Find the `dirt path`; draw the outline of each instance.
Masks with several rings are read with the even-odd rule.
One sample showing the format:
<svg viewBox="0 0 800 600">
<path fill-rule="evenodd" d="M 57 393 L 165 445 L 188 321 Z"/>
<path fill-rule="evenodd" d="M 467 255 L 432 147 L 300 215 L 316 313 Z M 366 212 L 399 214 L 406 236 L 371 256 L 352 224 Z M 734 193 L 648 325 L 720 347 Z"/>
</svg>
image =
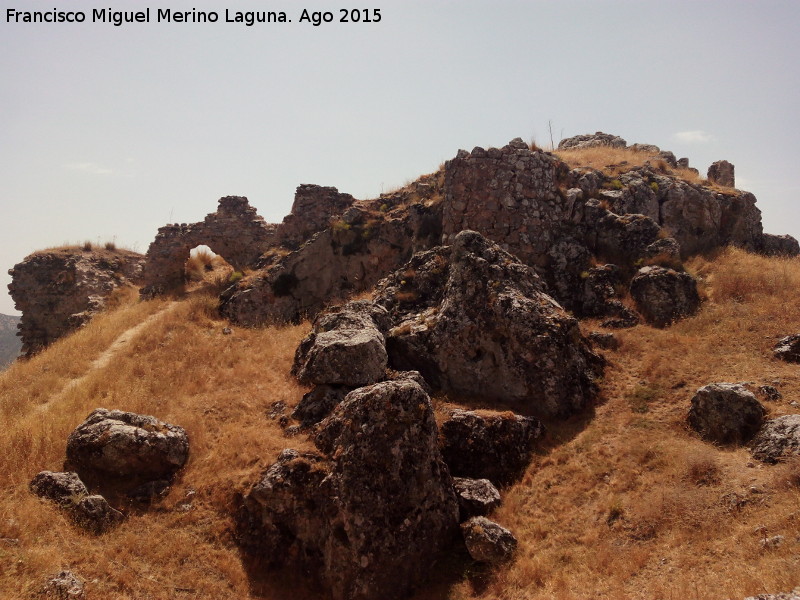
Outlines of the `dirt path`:
<svg viewBox="0 0 800 600">
<path fill-rule="evenodd" d="M 37 412 L 42 412 L 66 396 L 70 391 L 83 383 L 91 374 L 108 366 L 116 356 L 120 354 L 140 333 L 156 321 L 175 309 L 179 303 L 176 301 L 172 301 L 156 312 L 149 316 L 141 322 L 119 334 L 115 340 L 91 363 L 89 368 L 84 374 L 68 382 L 61 390 L 37 407 Z"/>
</svg>

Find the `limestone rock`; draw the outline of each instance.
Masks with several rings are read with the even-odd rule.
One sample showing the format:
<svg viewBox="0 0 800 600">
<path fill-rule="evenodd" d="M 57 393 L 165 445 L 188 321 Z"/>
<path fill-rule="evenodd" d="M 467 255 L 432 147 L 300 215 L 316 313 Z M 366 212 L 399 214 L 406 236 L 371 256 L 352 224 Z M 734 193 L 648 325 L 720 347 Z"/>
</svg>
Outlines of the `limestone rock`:
<svg viewBox="0 0 800 600">
<path fill-rule="evenodd" d="M 80 499 L 71 512 L 71 516 L 76 523 L 88 531 L 98 535 L 104 533 L 120 524 L 124 519 L 124 515 L 119 511 L 110 506 L 106 499 L 101 495 L 87 495 Z"/>
<path fill-rule="evenodd" d="M 794 591 L 790 592 L 770 594 L 761 594 L 745 598 L 744 600 L 800 600 L 800 587 L 794 589 Z"/>
<path fill-rule="evenodd" d="M 760 428 L 766 411 L 753 394 L 740 384 L 728 383 L 714 383 L 699 388 L 692 399 L 687 421 L 705 440 L 721 444 L 742 444 L 748 442 Z"/>
<path fill-rule="evenodd" d="M 710 165 L 707 174 L 708 180 L 712 183 L 725 187 L 735 188 L 735 184 L 734 165 L 725 160 L 721 160 L 715 162 Z"/>
<path fill-rule="evenodd" d="M 512 558 L 517 545 L 517 540 L 509 530 L 482 516 L 476 516 L 461 524 L 462 533 L 468 552 L 473 559 L 480 562 L 495 563 L 506 562 Z"/>
<path fill-rule="evenodd" d="M 100 495 L 90 495 L 88 489 L 75 472 L 59 472 L 43 471 L 36 475 L 28 486 L 34 494 L 57 504 L 66 511 L 76 524 L 92 533 L 101 534 L 116 526 L 124 520 L 123 514 L 111 507 L 105 498 Z"/>
<path fill-rule="evenodd" d="M 387 329 L 389 323 L 387 310 L 369 303 L 361 301 L 334 308 L 318 316 L 314 323 L 313 330 L 300 344 L 296 352 L 292 372 L 301 383 L 320 385 L 339 385 L 354 388 L 375 383 L 384 379 L 388 360 L 384 337 L 379 328 Z"/>
<path fill-rule="evenodd" d="M 544 429 L 538 419 L 507 413 L 476 412 L 459 410 L 454 410 L 448 419 L 442 423 L 440 437 L 442 454 L 452 474 L 458 477 L 467 477 L 475 479 L 487 479 L 497 486 L 508 485 L 518 478 L 527 466 L 535 443 L 543 434 Z"/>
<path fill-rule="evenodd" d="M 36 252 L 9 270 L 12 280 L 8 287 L 17 309 L 23 313 L 19 326 L 23 354 L 31 356 L 61 337 L 80 327 L 105 306 L 106 299 L 118 288 L 139 283 L 144 257 L 137 253 L 123 250 L 85 249 L 76 247 Z"/>
<path fill-rule="evenodd" d="M 426 578 L 442 549 L 449 543 L 457 524 L 458 507 L 451 478 L 438 450 L 436 425 L 429 397 L 415 382 L 405 379 L 384 382 L 352 391 L 320 425 L 314 442 L 324 455 L 304 455 L 292 450 L 284 451 L 279 459 L 246 494 L 243 501 L 244 544 L 274 566 L 292 566 L 302 568 L 335 599 L 390 599 L 402 597 Z"/>
<path fill-rule="evenodd" d="M 374 328 L 365 329 L 336 329 L 332 331 L 311 334 L 310 339 L 305 339 L 299 348 L 300 359 L 296 364 L 297 377 L 301 383 L 314 384 L 331 384 L 355 387 L 372 384 L 384 379 L 387 360 L 384 336 Z"/>
<path fill-rule="evenodd" d="M 638 310 L 649 324 L 659 327 L 666 327 L 678 320 L 692 315 L 698 310 L 700 303 L 696 282 L 690 274 L 662 267 L 651 266 L 641 268 L 631 282 L 630 291 Z"/>
<path fill-rule="evenodd" d="M 171 478 L 184 464 L 188 458 L 189 444 L 188 437 L 183 428 L 162 422 L 154 417 L 116 410 L 95 409 L 70 435 L 67 444 L 67 459 L 83 479 L 99 481 L 109 478 L 125 478 L 131 482 Z"/>
<path fill-rule="evenodd" d="M 312 390 L 304 395 L 292 413 L 292 417 L 300 422 L 302 428 L 308 428 L 318 423 L 328 416 L 353 388 L 341 385 L 330 385 L 324 384 L 315 386 Z"/>
<path fill-rule="evenodd" d="M 627 147 L 627 142 L 620 137 L 600 132 L 593 134 L 584 134 L 562 139 L 558 145 L 558 150 L 577 149 L 581 149 L 599 146 L 607 146 L 617 148 L 623 148 Z M 636 144 L 635 147 L 638 149 L 646 145 Z M 654 146 L 646 146 L 652 148 L 658 148 Z"/>
<path fill-rule="evenodd" d="M 781 416 L 766 422 L 753 439 L 751 450 L 754 458 L 769 463 L 775 463 L 786 457 L 800 455 L 800 415 L 795 414 Z"/>
<path fill-rule="evenodd" d="M 40 497 L 54 502 L 63 506 L 72 506 L 89 493 L 84 483 L 75 472 L 62 472 L 42 471 L 33 478 L 29 485 L 31 492 Z"/>
<path fill-rule="evenodd" d="M 55 600 L 82 600 L 86 599 L 84 582 L 72 572 L 68 570 L 63 570 L 50 578 L 43 586 L 39 595 L 44 598 Z"/>
<path fill-rule="evenodd" d="M 778 401 L 783 397 L 780 391 L 775 387 L 771 385 L 761 385 L 758 389 L 758 394 L 764 396 L 766 400 L 773 401 Z"/>
<path fill-rule="evenodd" d="M 777 343 L 773 349 L 773 353 L 775 357 L 788 362 L 800 362 L 800 333 L 796 333 L 783 338 Z"/>
<path fill-rule="evenodd" d="M 459 507 L 459 520 L 463 522 L 474 516 L 484 516 L 500 505 L 501 499 L 498 489 L 487 479 L 477 479 L 454 477 L 453 481 Z"/>
<path fill-rule="evenodd" d="M 568 415 L 586 406 L 596 394 L 595 378 L 602 372 L 602 359 L 591 352 L 574 319 L 556 302 L 542 291 L 544 284 L 531 269 L 476 232 L 465 231 L 456 236 L 452 248 L 427 251 L 377 285 L 375 301 L 393 315 L 395 325 L 386 336 L 391 368 L 419 371 L 433 388 L 513 404 L 527 414 Z"/>
</svg>

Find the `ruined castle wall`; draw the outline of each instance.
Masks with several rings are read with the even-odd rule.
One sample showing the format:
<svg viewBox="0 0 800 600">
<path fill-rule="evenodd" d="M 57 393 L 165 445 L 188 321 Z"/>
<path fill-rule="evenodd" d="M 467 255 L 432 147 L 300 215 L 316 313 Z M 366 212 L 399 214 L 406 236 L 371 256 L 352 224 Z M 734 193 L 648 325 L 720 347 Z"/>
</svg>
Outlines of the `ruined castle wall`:
<svg viewBox="0 0 800 600">
<path fill-rule="evenodd" d="M 443 212 L 443 244 L 450 244 L 459 232 L 466 229 L 478 231 L 530 265 L 540 264 L 544 261 L 549 249 L 558 238 L 562 223 L 569 219 L 568 207 L 558 193 L 559 172 L 566 168 L 562 162 L 548 153 L 532 150 L 519 138 L 503 148 L 476 148 L 470 153 L 462 151 L 445 165 L 445 190 Z"/>
<path fill-rule="evenodd" d="M 275 225 L 266 223 L 245 197 L 230 196 L 219 199 L 219 210 L 206 216 L 203 222 L 191 224 L 172 224 L 160 228 L 155 239 L 148 248 L 144 270 L 144 284 L 141 294 L 148 297 L 179 287 L 184 283 L 184 267 L 191 250 L 200 245 L 206 245 L 214 252 L 220 255 L 237 270 L 255 265 L 262 253 L 275 244 Z"/>
</svg>

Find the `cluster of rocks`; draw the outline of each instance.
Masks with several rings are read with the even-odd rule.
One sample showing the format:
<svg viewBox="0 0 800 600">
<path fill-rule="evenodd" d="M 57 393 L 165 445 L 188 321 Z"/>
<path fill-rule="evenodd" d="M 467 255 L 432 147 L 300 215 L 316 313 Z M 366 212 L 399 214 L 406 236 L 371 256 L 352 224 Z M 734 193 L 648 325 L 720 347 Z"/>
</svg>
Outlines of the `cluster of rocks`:
<svg viewBox="0 0 800 600">
<path fill-rule="evenodd" d="M 104 308 L 108 297 L 118 288 L 128 285 L 137 285 L 141 280 L 144 257 L 134 252 L 116 249 L 91 248 L 87 244 L 85 248 L 69 248 L 41 251 L 30 255 L 9 270 L 12 280 L 8 288 L 17 309 L 22 312 L 17 334 L 22 340 L 22 353 L 29 357 L 66 334 L 82 326 L 96 313 Z"/>
<path fill-rule="evenodd" d="M 149 501 L 166 493 L 176 472 L 184 465 L 188 457 L 189 446 L 187 434 L 181 427 L 162 422 L 154 417 L 116 410 L 98 409 L 94 411 L 69 435 L 66 450 L 65 472 L 42 471 L 30 483 L 30 489 L 35 495 L 55 503 L 69 514 L 76 524 L 93 533 L 102 533 L 119 524 L 124 518 L 122 513 L 111 506 L 106 496 L 123 496 L 129 501 Z M 104 494 L 90 493 L 90 489 Z"/>
<path fill-rule="evenodd" d="M 753 393 L 742 384 L 728 383 L 715 383 L 700 387 L 692 399 L 687 421 L 706 441 L 726 445 L 738 445 L 749 444 L 753 457 L 763 462 L 773 464 L 788 457 L 800 455 L 800 415 L 792 414 L 765 420 L 766 410 Z M 770 390 L 766 390 L 770 395 L 774 395 Z"/>
<path fill-rule="evenodd" d="M 431 388 L 513 406 L 527 414 L 563 416 L 575 413 L 590 403 L 597 391 L 595 380 L 602 374 L 603 359 L 592 352 L 575 319 L 543 291 L 545 286 L 535 272 L 477 232 L 465 231 L 454 238 L 453 244 L 418 253 L 405 265 L 377 284 L 373 302 L 352 303 L 321 315 L 315 321 L 312 333 L 301 343 L 295 357 L 294 372 L 303 383 L 326 387 L 312 391 L 299 408 L 306 414 L 313 399 L 331 402 L 337 393 L 379 380 L 386 366 L 402 371 L 418 371 Z"/>
<path fill-rule="evenodd" d="M 460 529 L 462 542 L 473 560 L 493 563 L 511 559 L 517 542 L 512 533 L 486 517 L 500 502 L 499 488 L 512 484 L 524 471 L 544 427 L 531 413 L 565 417 L 586 406 L 595 395 L 594 379 L 602 373 L 602 360 L 591 352 L 576 323 L 554 300 L 542 292 L 543 284 L 534 271 L 476 232 L 464 231 L 450 245 L 419 253 L 378 285 L 373 302 L 362 300 L 329 309 L 317 316 L 311 334 L 299 344 L 292 372 L 302 383 L 314 386 L 292 414 L 311 435 L 318 452 L 310 454 L 286 449 L 242 498 L 239 533 L 241 544 L 271 566 L 299 568 L 335 598 L 401 597 L 422 582 Z M 454 410 L 437 426 L 427 387 L 466 394 L 483 402 L 517 406 L 525 413 Z"/>
<path fill-rule="evenodd" d="M 459 480 L 456 485 L 439 449 L 439 434 L 430 398 L 413 377 L 401 376 L 351 391 L 314 430 L 313 441 L 318 451 L 310 454 L 286 449 L 243 496 L 239 521 L 239 539 L 244 548 L 270 566 L 299 569 L 334 598 L 402 598 L 422 583 L 453 542 L 460 521 L 464 520 L 464 541 L 477 560 L 494 561 L 509 559 L 516 543 L 510 533 L 482 516 L 499 503 L 499 493 L 489 481 Z"/>
</svg>

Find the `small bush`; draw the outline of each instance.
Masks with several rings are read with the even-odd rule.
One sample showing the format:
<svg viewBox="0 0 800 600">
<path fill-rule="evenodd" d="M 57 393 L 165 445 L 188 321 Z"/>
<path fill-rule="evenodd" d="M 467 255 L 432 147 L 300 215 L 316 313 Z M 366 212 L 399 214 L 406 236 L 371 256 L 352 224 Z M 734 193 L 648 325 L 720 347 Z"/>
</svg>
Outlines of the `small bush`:
<svg viewBox="0 0 800 600">
<path fill-rule="evenodd" d="M 87 252 L 93 250 L 93 244 L 92 242 L 87 240 L 82 245 L 82 250 Z"/>
</svg>

